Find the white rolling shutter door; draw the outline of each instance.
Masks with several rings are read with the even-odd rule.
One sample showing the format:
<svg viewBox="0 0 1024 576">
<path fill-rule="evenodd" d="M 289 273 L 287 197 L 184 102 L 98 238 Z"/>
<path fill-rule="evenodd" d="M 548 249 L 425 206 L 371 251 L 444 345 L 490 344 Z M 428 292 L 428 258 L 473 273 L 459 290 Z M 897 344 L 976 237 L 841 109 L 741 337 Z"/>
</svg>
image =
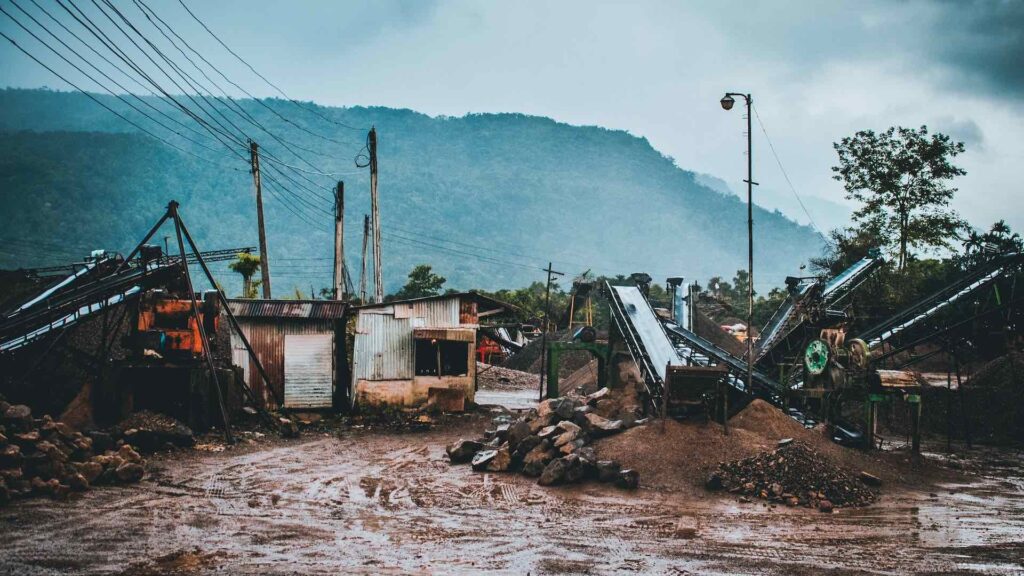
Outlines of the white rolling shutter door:
<svg viewBox="0 0 1024 576">
<path fill-rule="evenodd" d="M 332 408 L 333 334 L 316 334 L 314 335 L 285 335 L 285 358 L 284 365 L 285 379 L 284 402 L 285 408 Z"/>
</svg>

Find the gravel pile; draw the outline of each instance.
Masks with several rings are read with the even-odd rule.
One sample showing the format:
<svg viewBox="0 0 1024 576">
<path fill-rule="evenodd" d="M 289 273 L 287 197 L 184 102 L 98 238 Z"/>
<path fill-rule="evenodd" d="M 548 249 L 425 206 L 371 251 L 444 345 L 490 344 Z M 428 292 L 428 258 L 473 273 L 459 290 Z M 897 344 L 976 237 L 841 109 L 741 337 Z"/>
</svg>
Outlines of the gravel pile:
<svg viewBox="0 0 1024 576">
<path fill-rule="evenodd" d="M 526 389 L 535 390 L 539 389 L 539 375 L 535 373 L 529 373 L 496 365 L 490 365 L 477 362 L 477 379 L 479 388 L 493 390 L 521 390 Z"/>
<path fill-rule="evenodd" d="M 865 506 L 875 501 L 878 494 L 867 485 L 881 483 L 876 477 L 863 473 L 859 477 L 835 465 L 826 457 L 799 442 L 783 441 L 781 447 L 752 457 L 720 464 L 707 481 L 707 488 L 714 490 L 723 489 L 746 496 L 752 496 L 793 506 L 806 506 L 829 512 L 836 506 Z"/>
</svg>

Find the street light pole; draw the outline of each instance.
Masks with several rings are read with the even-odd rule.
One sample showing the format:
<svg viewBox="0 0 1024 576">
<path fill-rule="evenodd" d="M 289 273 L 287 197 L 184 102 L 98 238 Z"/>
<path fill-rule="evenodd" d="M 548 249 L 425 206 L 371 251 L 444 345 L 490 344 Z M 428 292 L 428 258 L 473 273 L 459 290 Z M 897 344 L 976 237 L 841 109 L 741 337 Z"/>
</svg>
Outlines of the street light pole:
<svg viewBox="0 0 1024 576">
<path fill-rule="evenodd" d="M 752 172 L 752 98 L 750 94 L 734 93 L 729 92 L 725 95 L 720 102 L 723 108 L 728 111 L 732 108 L 735 101 L 732 96 L 739 96 L 745 100 L 747 115 L 747 142 L 748 176 L 745 181 L 748 185 L 748 294 L 747 337 L 747 390 L 748 394 L 752 393 L 753 367 L 754 359 L 752 330 L 753 326 L 754 284 L 753 261 L 753 234 L 752 187 L 757 184 L 753 181 Z"/>
</svg>

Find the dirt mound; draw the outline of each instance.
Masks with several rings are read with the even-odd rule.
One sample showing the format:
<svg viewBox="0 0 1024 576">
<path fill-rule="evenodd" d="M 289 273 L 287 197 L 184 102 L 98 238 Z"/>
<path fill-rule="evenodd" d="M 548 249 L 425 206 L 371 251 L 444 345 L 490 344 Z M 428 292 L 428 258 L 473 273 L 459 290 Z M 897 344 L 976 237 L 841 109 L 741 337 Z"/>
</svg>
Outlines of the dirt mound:
<svg viewBox="0 0 1024 576">
<path fill-rule="evenodd" d="M 863 471 L 880 478 L 885 484 L 914 485 L 928 484 L 955 476 L 948 470 L 935 466 L 923 459 L 911 459 L 906 452 L 867 452 L 845 448 L 830 441 L 823 425 L 808 430 L 779 409 L 761 400 L 756 400 L 729 420 L 728 436 L 720 424 L 713 422 L 668 420 L 663 424 L 659 421 L 627 431 L 617 436 L 601 440 L 594 445 L 599 457 L 613 459 L 639 471 L 645 486 L 702 493 L 705 482 L 720 463 L 748 458 L 774 449 L 780 439 L 791 438 L 829 460 L 831 464 L 858 473 Z"/>
<path fill-rule="evenodd" d="M 761 399 L 755 399 L 745 408 L 730 419 L 729 423 L 731 427 L 741 428 L 754 433 L 769 441 L 808 436 L 808 431 L 803 426 L 778 408 Z"/>
<path fill-rule="evenodd" d="M 600 440 L 594 446 L 600 458 L 620 461 L 622 465 L 639 470 L 644 486 L 702 493 L 700 487 L 720 462 L 749 457 L 769 448 L 774 444 L 747 430 L 731 429 L 727 436 L 721 425 L 713 422 L 676 421 L 670 420 L 656 422 L 629 430 L 619 435 Z"/>
<path fill-rule="evenodd" d="M 827 457 L 815 451 L 802 443 L 793 442 L 785 446 L 744 459 L 721 464 L 708 482 L 710 488 L 716 489 L 723 488 L 733 492 L 785 503 L 791 506 L 809 506 L 831 512 L 832 506 L 864 506 L 874 502 L 878 495 L 854 474 L 836 465 Z"/>
</svg>

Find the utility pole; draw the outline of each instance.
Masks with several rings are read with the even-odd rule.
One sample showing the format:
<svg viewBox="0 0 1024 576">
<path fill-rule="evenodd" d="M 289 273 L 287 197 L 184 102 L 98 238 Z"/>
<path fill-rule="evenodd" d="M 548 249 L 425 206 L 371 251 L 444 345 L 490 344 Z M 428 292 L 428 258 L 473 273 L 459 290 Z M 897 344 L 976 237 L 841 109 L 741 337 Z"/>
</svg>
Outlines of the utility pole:
<svg viewBox="0 0 1024 576">
<path fill-rule="evenodd" d="M 360 303 L 365 305 L 367 302 L 367 280 L 366 276 L 367 266 L 367 254 L 368 242 L 370 234 L 370 215 L 364 215 L 364 221 L 362 247 L 361 270 L 359 284 L 359 291 Z"/>
<path fill-rule="evenodd" d="M 746 105 L 748 178 L 744 180 L 748 185 L 748 292 L 747 337 L 747 393 L 752 395 L 753 367 L 754 358 L 753 347 L 753 324 L 754 284 L 753 261 L 754 255 L 752 201 L 752 187 L 758 184 L 753 181 L 752 170 L 752 94 L 734 93 L 729 92 L 719 101 L 723 109 L 727 111 L 731 109 L 735 102 L 733 96 L 743 97 Z"/>
<path fill-rule="evenodd" d="M 256 197 L 260 258 L 262 292 L 265 299 L 271 299 L 271 286 L 265 228 L 258 149 L 258 144 L 254 141 L 250 140 L 251 171 L 253 176 Z"/>
<path fill-rule="evenodd" d="M 553 270 L 551 261 L 546 269 L 547 277 L 545 301 L 545 313 L 541 347 L 542 347 L 541 356 L 539 398 L 542 402 L 544 398 L 544 389 L 547 358 L 546 350 L 547 336 L 549 326 L 550 310 L 550 295 L 552 275 L 562 276 L 563 273 Z M 557 397 L 552 394 L 553 390 L 548 390 L 547 396 L 550 398 Z"/>
<path fill-rule="evenodd" d="M 371 206 L 373 230 L 374 283 L 374 302 L 379 303 L 383 302 L 384 294 L 381 249 L 381 230 L 378 191 L 377 137 L 374 125 L 369 132 L 368 142 L 371 194 Z"/>
<path fill-rule="evenodd" d="M 344 183 L 340 181 L 336 185 L 335 208 L 335 230 L 334 253 L 334 267 L 333 274 L 334 288 L 333 295 L 335 300 L 345 300 L 347 296 L 345 289 L 344 272 L 345 268 L 344 251 Z"/>
</svg>

